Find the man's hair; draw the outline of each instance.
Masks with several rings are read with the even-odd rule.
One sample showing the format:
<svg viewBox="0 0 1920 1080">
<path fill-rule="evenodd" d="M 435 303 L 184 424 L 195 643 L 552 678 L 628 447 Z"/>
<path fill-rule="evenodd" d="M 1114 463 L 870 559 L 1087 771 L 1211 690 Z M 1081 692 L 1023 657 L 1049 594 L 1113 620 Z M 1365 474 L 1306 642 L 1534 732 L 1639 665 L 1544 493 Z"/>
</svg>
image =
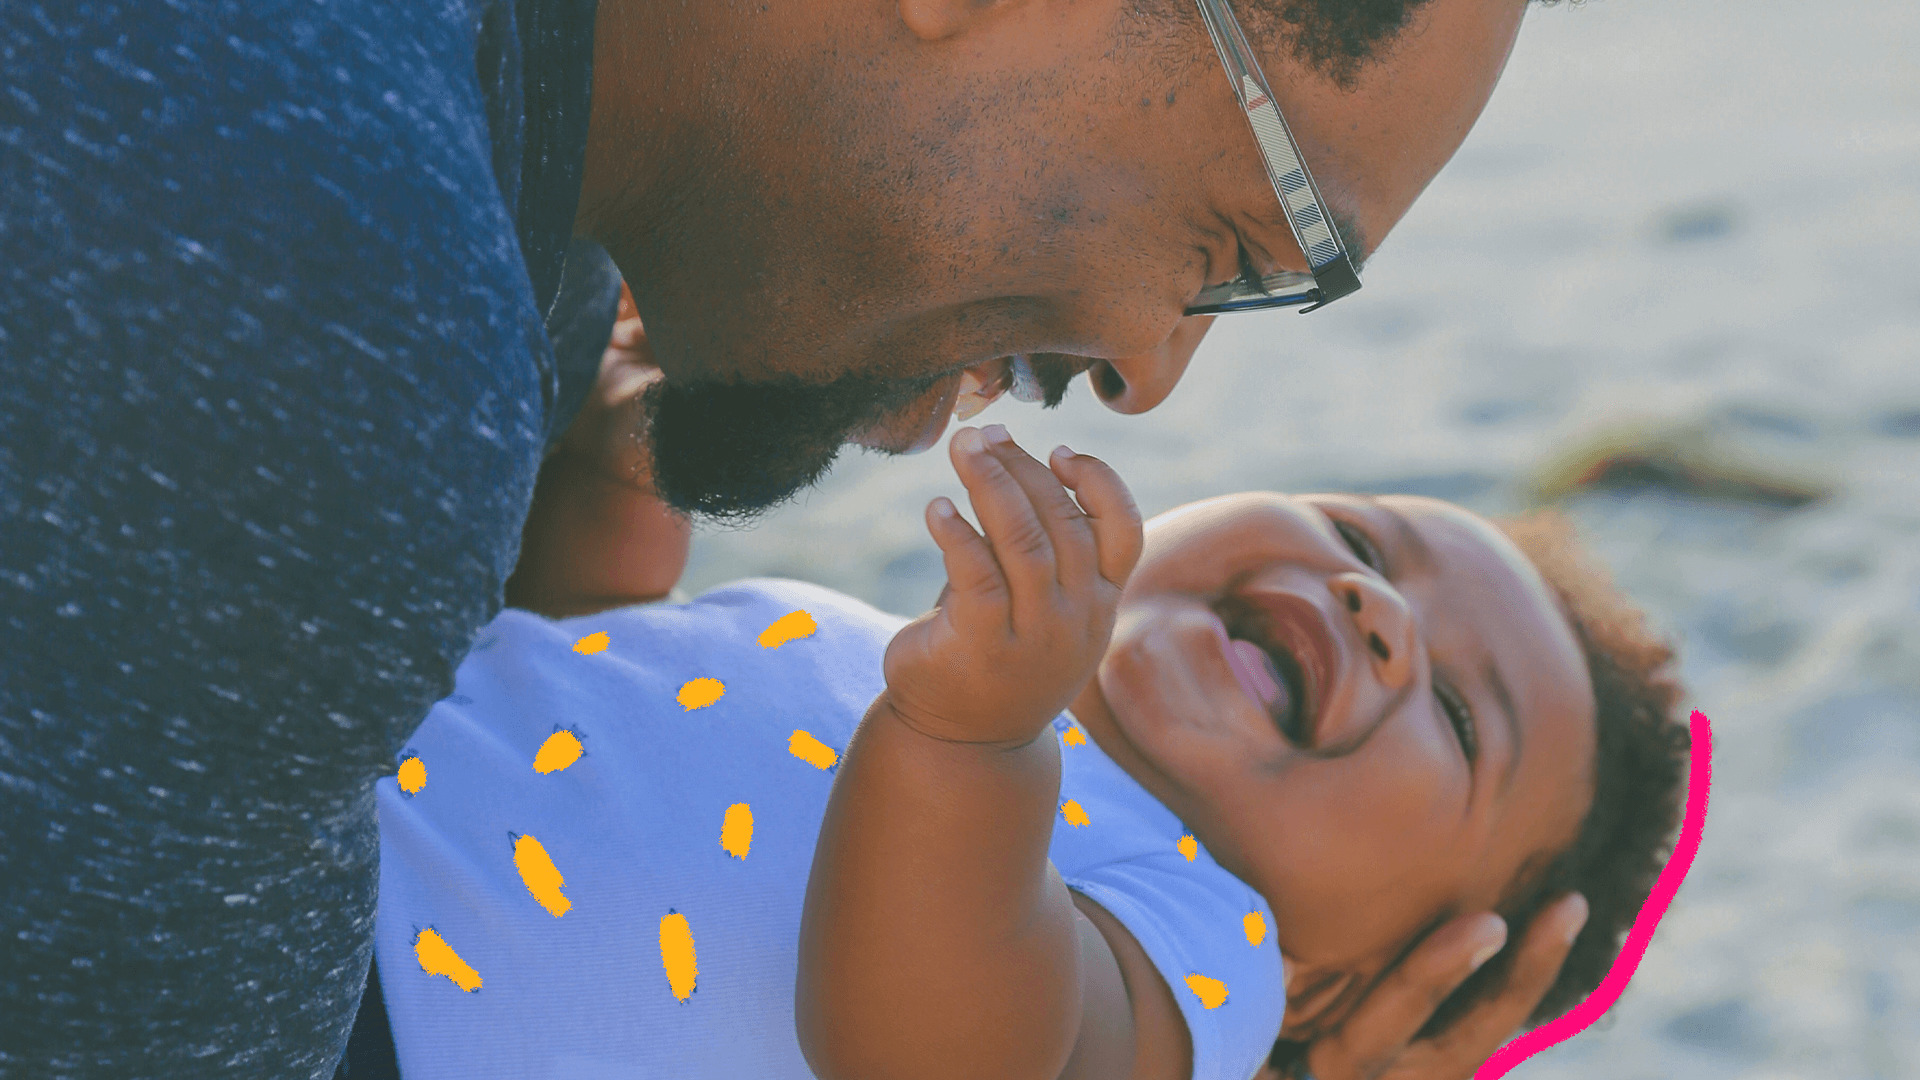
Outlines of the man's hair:
<svg viewBox="0 0 1920 1080">
<path fill-rule="evenodd" d="M 1691 735 L 1677 708 L 1683 692 L 1672 673 L 1673 648 L 1647 628 L 1645 615 L 1616 589 L 1609 574 L 1584 552 L 1568 519 L 1557 513 L 1543 512 L 1496 523 L 1537 568 L 1557 597 L 1582 650 L 1592 680 L 1596 705 L 1593 801 L 1572 845 L 1533 871 L 1524 871 L 1499 911 L 1509 924 L 1509 946 L 1456 990 L 1436 1012 L 1421 1034 L 1443 1030 L 1474 1004 L 1497 992 L 1504 982 L 1528 925 L 1546 905 L 1569 891 L 1580 891 L 1589 902 L 1589 916 L 1555 980 L 1528 1020 L 1536 1025 L 1565 1013 L 1591 993 L 1605 977 L 1668 857 L 1685 801 Z"/>
</svg>

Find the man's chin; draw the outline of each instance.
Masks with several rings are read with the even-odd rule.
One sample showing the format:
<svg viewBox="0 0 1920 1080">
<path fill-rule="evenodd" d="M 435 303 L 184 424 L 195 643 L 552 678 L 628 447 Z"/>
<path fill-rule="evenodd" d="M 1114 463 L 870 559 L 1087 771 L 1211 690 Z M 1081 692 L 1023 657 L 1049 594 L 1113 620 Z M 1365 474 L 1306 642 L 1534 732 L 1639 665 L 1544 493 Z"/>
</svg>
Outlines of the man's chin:
<svg viewBox="0 0 1920 1080">
<path fill-rule="evenodd" d="M 698 464 L 675 466 L 673 454 L 656 457 L 654 481 L 656 492 L 671 507 L 682 514 L 724 524 L 748 525 L 823 479 L 838 456 L 838 447 L 826 453 L 784 457 L 777 469 L 718 470 Z"/>
<path fill-rule="evenodd" d="M 875 418 L 898 413 L 907 403 L 925 395 L 924 385 L 849 375 L 826 385 L 786 381 L 770 383 L 676 385 L 665 379 L 648 388 L 642 408 L 650 444 L 655 489 L 670 506 L 684 514 L 740 525 L 759 517 L 824 479 L 843 447 L 861 433 L 876 428 Z"/>
</svg>

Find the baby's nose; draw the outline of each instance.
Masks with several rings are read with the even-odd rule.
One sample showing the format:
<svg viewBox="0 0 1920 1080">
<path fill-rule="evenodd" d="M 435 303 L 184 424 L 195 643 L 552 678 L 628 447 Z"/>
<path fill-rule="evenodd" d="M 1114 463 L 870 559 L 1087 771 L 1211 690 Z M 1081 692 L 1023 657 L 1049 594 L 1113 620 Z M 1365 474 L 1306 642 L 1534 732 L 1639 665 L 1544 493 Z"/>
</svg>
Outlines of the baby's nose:
<svg viewBox="0 0 1920 1080">
<path fill-rule="evenodd" d="M 1365 645 L 1376 674 L 1389 690 L 1398 690 L 1411 676 L 1413 671 L 1414 625 L 1411 613 L 1400 594 L 1370 575 L 1347 571 L 1329 579 L 1329 588 L 1347 613 Z"/>
</svg>

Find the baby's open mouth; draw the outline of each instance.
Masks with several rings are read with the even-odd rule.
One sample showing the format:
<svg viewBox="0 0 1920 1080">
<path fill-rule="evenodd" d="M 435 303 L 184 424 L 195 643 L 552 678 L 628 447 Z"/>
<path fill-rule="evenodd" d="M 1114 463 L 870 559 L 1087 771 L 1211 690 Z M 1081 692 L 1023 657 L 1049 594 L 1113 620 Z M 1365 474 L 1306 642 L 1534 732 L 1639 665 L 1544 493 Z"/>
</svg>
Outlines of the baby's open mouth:
<svg viewBox="0 0 1920 1080">
<path fill-rule="evenodd" d="M 1290 651 L 1267 634 L 1258 613 L 1234 605 L 1219 612 L 1227 631 L 1228 641 L 1227 658 L 1237 680 L 1266 711 L 1284 737 L 1296 747 L 1310 747 L 1313 735 L 1302 667 Z"/>
</svg>

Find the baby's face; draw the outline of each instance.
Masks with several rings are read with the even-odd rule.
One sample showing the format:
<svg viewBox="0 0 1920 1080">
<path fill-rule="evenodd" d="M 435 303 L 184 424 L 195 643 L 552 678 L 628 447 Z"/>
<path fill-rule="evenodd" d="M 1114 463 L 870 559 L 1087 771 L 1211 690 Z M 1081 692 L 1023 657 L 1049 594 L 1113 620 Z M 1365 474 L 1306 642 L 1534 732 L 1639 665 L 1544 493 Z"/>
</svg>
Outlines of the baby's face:
<svg viewBox="0 0 1920 1080">
<path fill-rule="evenodd" d="M 1524 865 L 1569 846 L 1590 802 L 1595 706 L 1583 655 L 1551 592 L 1522 554 L 1489 523 L 1457 506 L 1425 498 L 1245 493 L 1186 505 L 1149 522 L 1144 554 L 1122 597 L 1112 642 L 1095 678 L 1074 703 L 1074 713 L 1107 753 L 1184 821 L 1213 857 L 1268 898 L 1289 972 L 1288 1035 L 1330 1024 L 1414 939 L 1457 913 L 1493 908 Z"/>
</svg>

